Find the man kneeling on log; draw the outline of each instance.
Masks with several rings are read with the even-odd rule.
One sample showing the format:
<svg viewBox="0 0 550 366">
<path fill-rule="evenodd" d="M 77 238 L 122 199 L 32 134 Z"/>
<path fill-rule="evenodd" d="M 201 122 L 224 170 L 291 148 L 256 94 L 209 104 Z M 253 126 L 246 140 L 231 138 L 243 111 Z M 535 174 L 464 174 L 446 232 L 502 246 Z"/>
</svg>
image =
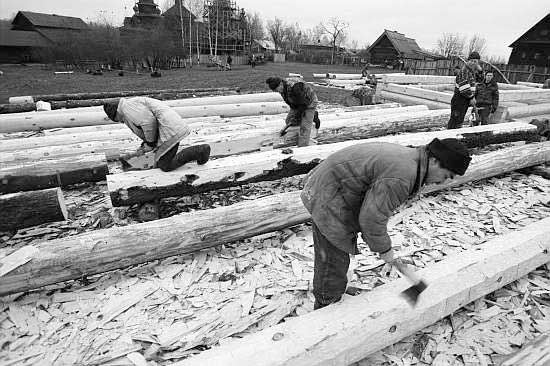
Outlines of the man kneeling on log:
<svg viewBox="0 0 550 366">
<path fill-rule="evenodd" d="M 399 206 L 417 194 L 424 184 L 441 183 L 448 179 L 465 173 L 471 160 L 468 150 L 462 143 L 455 139 L 446 139 L 440 140 L 436 138 L 427 145 L 416 148 L 387 143 L 366 143 L 345 148 L 329 156 L 307 175 L 301 197 L 304 205 L 311 215 L 315 257 L 314 265 L 313 291 L 315 298 L 315 310 L 340 300 L 346 289 L 347 283 L 347 273 L 350 261 L 349 255 L 358 254 L 357 243 L 357 235 L 360 231 L 364 242 L 388 264 L 403 265 L 395 256 L 387 230 L 387 224 L 390 217 Z"/>
<path fill-rule="evenodd" d="M 129 98 L 122 98 L 117 102 L 106 103 L 103 107 L 106 114 L 113 121 L 126 124 L 132 131 L 136 135 L 144 141 L 134 156 L 139 156 L 152 151 L 154 152 L 154 165 L 164 171 L 171 171 L 191 161 L 195 161 L 199 164 L 204 164 L 209 160 L 210 152 L 210 146 L 205 144 L 187 147 L 178 153 L 179 144 L 182 139 L 189 135 L 190 131 L 187 125 L 174 110 L 159 100 L 147 97 L 133 97 Z"/>
<path fill-rule="evenodd" d="M 281 131 L 281 136 L 284 136 L 289 131 L 294 133 L 289 133 L 287 138 L 292 138 L 298 131 L 298 147 L 308 146 L 313 143 L 311 137 L 313 123 L 315 123 L 315 129 L 318 130 L 320 126 L 320 121 L 316 110 L 318 102 L 316 94 L 312 87 L 309 83 L 293 78 L 283 79 L 279 77 L 269 77 L 266 81 L 270 89 L 281 94 L 285 103 L 289 105 L 290 109 L 285 122 L 285 126 Z"/>
</svg>

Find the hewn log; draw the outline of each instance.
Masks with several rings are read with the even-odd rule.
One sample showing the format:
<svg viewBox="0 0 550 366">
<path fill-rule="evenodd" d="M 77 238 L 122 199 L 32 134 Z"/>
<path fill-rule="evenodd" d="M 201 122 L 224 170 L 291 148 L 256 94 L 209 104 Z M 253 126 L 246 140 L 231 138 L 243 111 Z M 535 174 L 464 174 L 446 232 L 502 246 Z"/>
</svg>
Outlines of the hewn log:
<svg viewBox="0 0 550 366">
<path fill-rule="evenodd" d="M 222 87 L 218 88 L 199 88 L 177 89 L 151 90 L 126 91 L 104 92 L 71 93 L 66 94 L 62 93 L 58 94 L 48 94 L 28 96 L 9 97 L 9 103 L 34 102 L 41 100 L 44 101 L 58 101 L 73 100 L 94 99 L 98 99 L 146 95 L 170 93 L 186 93 L 205 92 L 228 91 L 232 91 L 236 89 Z"/>
<path fill-rule="evenodd" d="M 12 293 L 30 290 L 46 285 L 121 268 L 150 261 L 183 254 L 258 235 L 302 223 L 309 219 L 309 215 L 299 199 L 300 191 L 285 193 L 224 207 L 177 215 L 168 218 L 140 224 L 94 231 L 87 233 L 44 242 L 36 245 L 38 251 L 33 257 L 31 261 L 0 278 L 0 296 Z M 501 150 L 475 157 L 465 176 L 479 177 L 478 164 L 487 169 L 485 162 L 495 161 L 502 169 L 496 174 L 502 174 L 510 171 L 550 160 L 550 142 Z M 441 184 L 440 189 L 448 187 Z M 504 162 L 502 156 L 507 157 Z"/>
<path fill-rule="evenodd" d="M 44 159 L 37 161 L 29 161 L 14 163 L 2 163 L 0 170 L 0 193 L 6 193 L 43 189 L 53 187 L 64 187 L 68 185 L 84 182 L 94 182 L 104 180 L 108 172 L 108 168 L 104 154 L 89 154 L 84 155 L 68 157 L 56 159 Z"/>
<path fill-rule="evenodd" d="M 546 114 L 550 114 L 550 102 L 545 104 L 531 105 L 526 106 L 510 107 L 507 108 L 506 117 L 508 119 L 518 118 L 539 115 Z"/>
<path fill-rule="evenodd" d="M 528 87 L 542 88 L 543 84 L 541 83 L 535 83 L 519 81 L 516 83 L 519 85 L 529 86 Z"/>
<path fill-rule="evenodd" d="M 550 366 L 550 332 L 547 332 L 522 347 L 522 349 L 513 354 L 508 356 L 499 366 Z"/>
<path fill-rule="evenodd" d="M 119 124 L 120 128 L 103 130 L 104 131 L 45 136 L 16 139 L 0 140 L 0 152 L 5 152 L 26 149 L 34 149 L 42 147 L 48 147 L 77 144 L 89 142 L 96 142 L 116 148 L 119 143 L 134 142 L 141 141 L 124 125 Z M 284 124 L 284 116 L 272 120 L 256 117 L 257 122 L 247 118 L 248 123 L 234 124 L 213 123 L 211 128 L 204 128 L 204 124 L 188 124 L 193 131 L 190 138 L 182 143 L 186 144 L 192 144 L 194 139 L 202 138 L 209 142 L 207 135 L 221 135 L 213 140 L 239 138 L 239 131 L 243 131 L 244 135 L 256 136 L 263 141 L 274 133 L 279 131 Z M 386 116 L 409 113 L 412 121 L 419 117 L 435 115 L 427 113 L 427 108 L 423 106 L 413 106 L 388 109 L 374 109 L 362 111 L 339 112 L 321 115 L 323 130 L 325 126 L 329 126 L 335 121 L 354 119 L 352 125 L 371 117 L 380 116 L 383 120 Z M 266 131 L 253 132 L 260 129 L 270 129 L 266 134 Z M 414 122 L 407 124 L 412 126 Z"/>
<path fill-rule="evenodd" d="M 53 188 L 49 189 L 36 191 L 23 192 L 0 195 L 0 231 L 6 231 L 19 229 L 55 221 L 62 221 L 67 219 L 67 211 L 62 192 L 60 188 Z"/>
<path fill-rule="evenodd" d="M 171 172 L 161 173 L 157 170 L 129 172 L 107 176 L 107 182 L 113 206 L 118 206 L 150 201 L 159 198 L 192 194 L 254 182 L 270 180 L 306 173 L 312 169 L 322 160 L 332 153 L 345 147 L 366 142 L 382 141 L 417 146 L 429 143 L 434 137 L 443 138 L 454 137 L 462 140 L 470 147 L 527 139 L 538 139 L 535 126 L 522 123 L 510 123 L 469 128 L 390 136 L 364 140 L 347 141 L 333 144 L 296 148 L 290 154 L 277 150 L 260 152 L 243 156 L 218 159 L 203 166 L 188 165 Z M 492 169 L 498 170 L 501 166 L 505 166 L 507 162 L 500 162 L 496 165 L 490 165 Z M 550 149 L 546 154 L 550 155 Z"/>
<path fill-rule="evenodd" d="M 389 92 L 384 90 L 376 91 L 377 96 L 382 100 L 387 100 L 402 103 L 406 105 L 425 105 L 432 109 L 450 109 L 450 104 L 442 103 L 427 99 L 401 94 Z"/>
<path fill-rule="evenodd" d="M 382 77 L 382 83 L 413 84 L 449 84 L 455 82 L 455 76 L 445 76 L 423 75 L 397 75 L 387 74 Z"/>
<path fill-rule="evenodd" d="M 545 89 L 531 88 L 528 90 L 503 90 L 499 92 L 499 102 L 516 101 L 520 101 L 534 99 L 543 99 L 550 100 L 550 89 Z"/>
<path fill-rule="evenodd" d="M 75 109 L 76 113 L 59 113 L 39 112 L 19 114 L 6 114 L 0 115 L 0 132 L 14 132 L 30 130 L 38 130 L 62 127 L 74 127 L 117 123 L 110 120 L 102 110 L 82 112 Z M 176 107 L 172 108 L 183 118 L 214 116 L 231 117 L 270 114 L 277 114 L 286 112 L 290 108 L 283 102 L 261 102 L 257 103 L 228 104 L 218 105 L 192 106 Z"/>
<path fill-rule="evenodd" d="M 452 93 L 447 93 L 433 90 L 429 90 L 414 86 L 406 85 L 401 85 L 389 83 L 390 84 L 383 84 L 381 87 L 383 91 L 400 94 L 405 94 L 403 95 L 427 99 L 433 101 L 447 104 L 451 104 Z"/>
<path fill-rule="evenodd" d="M 400 294 L 411 285 L 405 278 L 393 281 L 364 294 L 347 298 L 341 302 L 299 317 L 288 318 L 282 323 L 221 346 L 210 349 L 171 365 L 176 366 L 196 366 L 201 365 L 218 366 L 229 365 L 288 366 L 309 365 L 313 366 L 336 365 L 349 365 L 426 327 L 451 314 L 465 305 L 494 291 L 520 278 L 550 260 L 550 217 L 519 230 L 491 240 L 475 248 L 449 257 L 417 272 L 429 285 L 412 308 Z M 549 356 L 549 351 L 541 351 L 538 356 Z"/>
<path fill-rule="evenodd" d="M 331 79 L 350 80 L 354 80 L 361 79 L 363 78 L 361 73 L 356 74 L 348 73 L 328 73 L 327 76 L 327 78 Z"/>
</svg>

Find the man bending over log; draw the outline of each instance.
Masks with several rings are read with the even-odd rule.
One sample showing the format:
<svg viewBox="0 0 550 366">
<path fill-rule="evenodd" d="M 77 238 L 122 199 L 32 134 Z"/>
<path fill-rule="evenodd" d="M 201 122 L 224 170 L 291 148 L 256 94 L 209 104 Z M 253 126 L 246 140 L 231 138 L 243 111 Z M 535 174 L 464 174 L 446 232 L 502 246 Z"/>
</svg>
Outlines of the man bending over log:
<svg viewBox="0 0 550 366">
<path fill-rule="evenodd" d="M 159 100 L 147 97 L 133 97 L 129 98 L 122 98 L 117 102 L 104 103 L 104 111 L 111 120 L 125 124 L 144 142 L 134 155 L 139 156 L 154 150 L 154 165 L 164 171 L 171 171 L 191 161 L 195 161 L 199 164 L 204 164 L 209 160 L 210 152 L 210 146 L 205 144 L 187 147 L 178 153 L 179 142 L 189 135 L 190 131 L 186 124 L 174 110 Z"/>
<path fill-rule="evenodd" d="M 358 254 L 357 243 L 357 235 L 360 231 L 364 241 L 372 251 L 379 253 L 381 259 L 390 264 L 402 264 L 395 256 L 387 230 L 387 223 L 394 210 L 409 199 L 416 195 L 422 186 L 429 183 L 441 183 L 447 179 L 465 173 L 471 160 L 468 150 L 462 143 L 455 139 L 446 139 L 440 140 L 436 138 L 427 145 L 416 148 L 387 143 L 366 143 L 345 148 L 329 156 L 306 176 L 301 198 L 305 207 L 311 213 L 315 255 L 314 263 L 313 293 L 315 297 L 315 310 L 340 300 L 346 289 L 347 283 L 347 273 L 350 261 L 349 255 Z"/>
<path fill-rule="evenodd" d="M 283 79 L 279 77 L 269 77 L 266 81 L 270 89 L 280 93 L 284 101 L 289 105 L 290 109 L 285 122 L 285 126 L 281 131 L 281 136 L 284 136 L 289 131 L 294 132 L 288 136 L 290 137 L 298 132 L 298 147 L 307 146 L 312 144 L 311 136 L 313 123 L 315 122 L 315 127 L 317 131 L 320 127 L 320 123 L 316 109 L 318 104 L 318 100 L 315 92 L 310 84 L 295 78 L 289 78 Z"/>
</svg>

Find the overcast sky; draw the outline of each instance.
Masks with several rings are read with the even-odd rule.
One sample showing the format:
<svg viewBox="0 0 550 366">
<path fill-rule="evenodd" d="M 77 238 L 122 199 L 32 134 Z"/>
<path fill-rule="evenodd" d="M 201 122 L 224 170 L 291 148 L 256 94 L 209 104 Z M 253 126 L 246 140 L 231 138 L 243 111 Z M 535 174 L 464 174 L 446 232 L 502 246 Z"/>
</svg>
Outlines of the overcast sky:
<svg viewBox="0 0 550 366">
<path fill-rule="evenodd" d="M 508 58 L 510 52 L 509 45 L 532 26 L 550 12 L 550 0 L 501 0 L 497 1 L 469 0 L 385 0 L 378 1 L 366 0 L 340 0 L 336 1 L 302 0 L 236 0 L 238 6 L 251 13 L 258 12 L 266 20 L 278 17 L 287 22 L 298 23 L 302 29 L 307 29 L 332 17 L 338 17 L 350 23 L 348 40 L 357 40 L 360 47 L 377 39 L 384 29 L 395 30 L 415 39 L 422 48 L 433 49 L 443 33 L 458 33 L 469 36 L 477 33 L 487 40 L 487 54 Z M 122 24 L 124 16 L 132 16 L 135 0 L 0 0 L 0 18 L 10 18 L 19 10 L 24 10 L 80 17 L 86 21 L 97 20 L 100 16 L 116 24 Z M 163 3 L 167 0 L 156 0 L 157 3 Z"/>
</svg>

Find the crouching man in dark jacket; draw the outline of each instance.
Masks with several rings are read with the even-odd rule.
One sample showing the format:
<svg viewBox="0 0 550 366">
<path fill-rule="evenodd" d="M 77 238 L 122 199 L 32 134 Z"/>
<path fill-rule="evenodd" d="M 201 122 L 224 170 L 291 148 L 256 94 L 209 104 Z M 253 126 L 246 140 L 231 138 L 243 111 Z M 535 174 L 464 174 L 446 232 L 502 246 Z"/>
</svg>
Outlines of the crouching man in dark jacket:
<svg viewBox="0 0 550 366">
<path fill-rule="evenodd" d="M 363 239 L 372 251 L 379 253 L 381 258 L 389 264 L 395 260 L 390 238 L 387 232 L 387 223 L 394 210 L 417 193 L 424 184 L 442 182 L 457 175 L 463 175 L 466 171 L 471 159 L 467 148 L 456 139 L 435 139 L 427 145 L 416 148 L 387 143 L 368 143 L 356 145 L 343 149 L 331 155 L 307 175 L 301 197 L 304 205 L 311 214 L 315 256 L 314 265 L 313 291 L 315 298 L 315 310 L 340 300 L 346 289 L 347 283 L 347 272 L 350 261 L 349 255 L 358 254 L 357 245 L 357 235 L 360 231 Z"/>
<path fill-rule="evenodd" d="M 279 92 L 286 104 L 289 104 L 290 109 L 285 122 L 285 127 L 281 132 L 282 137 L 287 130 L 291 131 L 288 127 L 294 127 L 298 131 L 298 147 L 309 146 L 312 142 L 311 137 L 312 131 L 312 127 L 315 121 L 315 129 L 319 129 L 320 123 L 316 109 L 318 104 L 318 100 L 315 92 L 309 83 L 293 78 L 282 79 L 278 77 L 271 77 L 266 80 L 266 83 L 272 91 Z M 292 133 L 289 133 L 288 139 L 292 137 Z"/>
</svg>

